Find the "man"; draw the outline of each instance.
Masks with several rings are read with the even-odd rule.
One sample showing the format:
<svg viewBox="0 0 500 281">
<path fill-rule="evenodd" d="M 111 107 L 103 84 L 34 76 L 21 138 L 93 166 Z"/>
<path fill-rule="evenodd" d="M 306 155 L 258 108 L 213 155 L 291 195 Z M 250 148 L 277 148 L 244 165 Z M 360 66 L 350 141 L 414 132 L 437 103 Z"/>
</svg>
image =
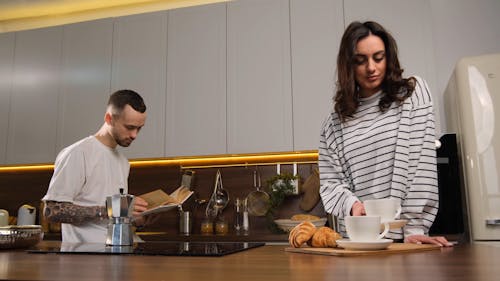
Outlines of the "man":
<svg viewBox="0 0 500 281">
<path fill-rule="evenodd" d="M 110 96 L 106 112 L 104 116 L 104 123 L 95 135 L 87 137 L 63 149 L 56 158 L 54 172 L 47 193 L 42 200 L 46 203 L 44 214 L 50 222 L 61 222 L 62 241 L 72 243 L 102 243 L 106 242 L 107 224 L 107 213 L 105 205 L 106 197 L 119 193 L 119 189 L 123 188 L 124 192 L 128 193 L 128 178 L 130 165 L 125 156 L 116 149 L 117 145 L 128 147 L 134 140 L 145 123 L 146 117 L 146 107 L 141 96 L 132 90 L 119 90 Z M 147 204 L 142 198 L 136 197 L 133 214 L 135 225 L 141 225 L 144 221 L 140 215 L 147 208 Z"/>
</svg>

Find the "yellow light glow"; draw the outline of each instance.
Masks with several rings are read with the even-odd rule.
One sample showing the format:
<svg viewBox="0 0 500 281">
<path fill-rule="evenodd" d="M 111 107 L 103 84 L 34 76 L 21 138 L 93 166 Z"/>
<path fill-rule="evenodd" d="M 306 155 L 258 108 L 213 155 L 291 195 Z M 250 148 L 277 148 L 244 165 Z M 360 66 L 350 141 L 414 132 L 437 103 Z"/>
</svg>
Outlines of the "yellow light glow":
<svg viewBox="0 0 500 281">
<path fill-rule="evenodd" d="M 310 151 L 287 152 L 277 153 L 243 154 L 223 155 L 216 155 L 197 157 L 159 158 L 161 159 L 139 159 L 130 161 L 131 167 L 178 166 L 185 168 L 192 168 L 229 167 L 244 166 L 267 165 L 273 165 L 278 163 L 283 164 L 302 163 L 317 163 L 318 155 L 317 151 L 312 150 Z M 0 166 L 0 172 L 44 171 L 49 171 L 54 169 L 54 164 L 34 164 L 31 165 Z"/>
<path fill-rule="evenodd" d="M 0 2 L 0 32 L 8 32 L 32 29 L 73 23 L 92 20 L 159 11 L 209 4 L 223 2 L 228 2 L 233 0 L 108 0 L 104 1 L 100 0 L 40 0 L 27 4 L 22 1 L 10 1 Z"/>
</svg>

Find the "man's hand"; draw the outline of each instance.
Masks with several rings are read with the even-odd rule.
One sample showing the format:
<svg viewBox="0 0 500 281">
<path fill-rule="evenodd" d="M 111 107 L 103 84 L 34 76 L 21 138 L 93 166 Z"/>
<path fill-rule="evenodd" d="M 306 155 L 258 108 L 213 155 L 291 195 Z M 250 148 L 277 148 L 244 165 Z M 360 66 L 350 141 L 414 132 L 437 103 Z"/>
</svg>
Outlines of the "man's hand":
<svg viewBox="0 0 500 281">
<path fill-rule="evenodd" d="M 135 197 L 134 197 L 133 216 L 140 216 L 142 213 L 143 212 L 147 210 L 148 203 L 142 198 L 137 196 Z"/>
<path fill-rule="evenodd" d="M 431 244 L 438 245 L 442 247 L 449 247 L 453 246 L 453 244 L 449 242 L 446 238 L 442 236 L 438 236 L 432 237 L 424 235 L 412 235 L 407 237 L 406 237 L 404 241 L 405 243 L 424 244 Z"/>
<path fill-rule="evenodd" d="M 359 216 L 366 215 L 366 212 L 363 203 L 359 202 L 361 201 L 356 201 L 353 205 L 351 211 L 351 215 L 354 216 Z"/>
<path fill-rule="evenodd" d="M 140 227 L 144 225 L 145 223 L 145 219 L 143 215 L 142 217 L 142 213 L 147 210 L 148 203 L 142 198 L 137 196 L 135 196 L 133 202 L 134 202 L 133 211 L 133 219 L 134 225 Z"/>
</svg>

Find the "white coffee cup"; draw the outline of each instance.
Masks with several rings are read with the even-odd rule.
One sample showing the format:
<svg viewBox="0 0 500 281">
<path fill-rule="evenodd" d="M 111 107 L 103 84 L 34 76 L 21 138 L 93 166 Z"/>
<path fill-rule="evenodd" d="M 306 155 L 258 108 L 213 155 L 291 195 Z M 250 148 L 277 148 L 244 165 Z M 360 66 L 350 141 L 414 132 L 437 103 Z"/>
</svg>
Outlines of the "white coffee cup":
<svg viewBox="0 0 500 281">
<path fill-rule="evenodd" d="M 5 226 L 9 225 L 9 215 L 8 211 L 4 209 L 0 209 L 0 226 Z"/>
<path fill-rule="evenodd" d="M 373 242 L 383 238 L 389 230 L 389 223 L 385 222 L 384 225 L 384 229 L 382 233 L 380 233 L 381 229 L 381 220 L 380 216 L 346 216 L 345 219 L 346 230 L 349 237 L 351 241 L 356 242 Z"/>
<path fill-rule="evenodd" d="M 392 221 L 396 219 L 400 216 L 401 212 L 401 206 L 398 200 L 391 198 L 386 198 L 384 199 L 366 200 L 363 202 L 367 216 L 380 216 L 382 222 Z"/>
</svg>

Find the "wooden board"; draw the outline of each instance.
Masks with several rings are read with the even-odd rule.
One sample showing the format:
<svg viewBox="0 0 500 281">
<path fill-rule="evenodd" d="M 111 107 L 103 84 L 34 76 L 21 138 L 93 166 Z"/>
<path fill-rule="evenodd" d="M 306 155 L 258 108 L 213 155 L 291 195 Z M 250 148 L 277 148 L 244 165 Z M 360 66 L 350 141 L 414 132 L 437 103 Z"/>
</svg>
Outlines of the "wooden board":
<svg viewBox="0 0 500 281">
<path fill-rule="evenodd" d="M 341 248 L 315 248 L 309 247 L 293 248 L 289 247 L 285 248 L 286 252 L 300 253 L 313 254 L 323 255 L 342 256 L 353 256 L 376 255 L 386 254 L 403 253 L 416 252 L 432 250 L 440 249 L 440 246 L 436 245 L 428 244 L 399 243 L 392 243 L 387 249 L 381 250 L 348 250 Z"/>
</svg>

